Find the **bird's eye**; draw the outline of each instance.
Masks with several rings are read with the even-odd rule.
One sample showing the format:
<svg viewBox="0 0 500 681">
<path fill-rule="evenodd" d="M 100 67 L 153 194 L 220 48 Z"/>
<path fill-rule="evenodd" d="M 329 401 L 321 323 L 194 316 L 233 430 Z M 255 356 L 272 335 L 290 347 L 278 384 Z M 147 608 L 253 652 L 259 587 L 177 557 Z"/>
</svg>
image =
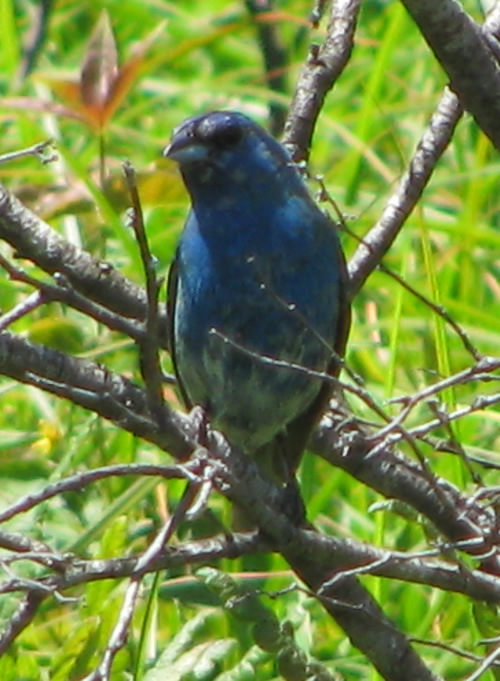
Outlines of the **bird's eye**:
<svg viewBox="0 0 500 681">
<path fill-rule="evenodd" d="M 242 128 L 238 125 L 223 125 L 213 130 L 211 137 L 211 141 L 213 145 L 221 149 L 229 148 L 236 145 L 240 140 L 242 136 Z"/>
</svg>

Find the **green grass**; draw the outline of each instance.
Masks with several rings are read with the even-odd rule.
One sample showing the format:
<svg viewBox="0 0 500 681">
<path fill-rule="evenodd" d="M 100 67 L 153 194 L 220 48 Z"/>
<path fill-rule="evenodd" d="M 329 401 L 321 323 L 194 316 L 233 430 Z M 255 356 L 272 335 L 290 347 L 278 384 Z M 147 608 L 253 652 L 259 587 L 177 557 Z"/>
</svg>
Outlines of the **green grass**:
<svg viewBox="0 0 500 681">
<path fill-rule="evenodd" d="M 322 28 L 308 36 L 303 26 L 311 5 L 303 0 L 287 0 L 280 5 L 279 28 L 289 51 L 288 92 L 277 96 L 266 89 L 258 43 L 242 2 L 79 1 L 63 0 L 55 4 L 46 43 L 32 77 L 17 81 L 21 46 L 31 25 L 29 3 L 1 1 L 0 95 L 57 101 L 45 78 L 77 78 L 86 45 L 102 8 L 109 10 L 123 63 L 134 46 L 165 20 L 165 31 L 148 51 L 135 82 L 104 131 L 110 190 L 105 196 L 98 184 L 98 134 L 85 124 L 52 113 L 0 105 L 1 154 L 55 137 L 60 161 L 43 167 L 32 158 L 0 166 L 0 179 L 63 234 L 79 241 L 93 254 L 103 255 L 136 282 L 143 282 L 138 250 L 123 217 L 126 204 L 120 165 L 128 158 L 137 170 L 146 213 L 149 240 L 163 272 L 168 268 L 188 203 L 177 173 L 160 156 L 173 128 L 189 115 L 214 108 L 240 108 L 265 125 L 270 100 L 288 102 L 310 40 L 321 40 Z M 311 163 L 360 238 L 372 227 L 401 175 L 447 81 L 400 3 L 364 2 L 352 61 L 328 98 L 315 133 Z M 488 142 L 466 115 L 411 218 L 384 263 L 432 301 L 445 307 L 485 355 L 498 353 L 500 331 L 498 158 Z M 165 454 L 83 410 L 33 389 L 0 381 L 0 507 L 72 472 L 111 463 L 165 462 Z M 377 271 L 356 298 L 347 362 L 363 379 L 370 394 L 392 414 L 388 399 L 411 393 L 443 376 L 471 365 L 471 358 L 441 319 L 388 276 Z M 182 485 L 118 478 L 54 499 L 8 523 L 8 528 L 86 557 L 111 557 L 144 550 L 151 531 L 182 496 Z M 147 666 L 166 650 L 177 663 L 183 652 L 187 666 L 201 664 L 201 646 L 225 637 L 233 643 L 224 654 L 213 651 L 219 673 L 258 660 L 258 680 L 275 678 L 274 666 L 255 652 L 248 626 L 210 604 L 194 577 L 177 583 L 175 573 L 162 575 L 159 587 L 149 578 L 134 619 L 130 637 L 114 663 L 112 679 L 125 679 L 134 668 L 138 679 L 155 680 Z M 11 652 L 0 659 L 1 679 L 80 679 L 99 662 L 124 595 L 125 583 L 108 579 L 69 592 L 70 601 L 47 600 Z M 318 459 L 307 455 L 302 468 L 303 489 L 311 518 L 329 532 L 401 551 L 417 551 L 429 546 L 423 526 L 388 511 L 370 512 L 372 503 L 382 500 L 375 492 Z M 363 580 L 398 626 L 414 637 L 436 640 L 476 652 L 479 635 L 468 600 L 415 585 L 370 577 Z M 138 358 L 133 345 L 71 310 L 52 303 L 19 320 L 12 330 L 80 355 L 93 357 L 119 373 L 138 378 Z M 377 678 L 366 661 L 310 596 L 297 590 L 266 602 L 282 620 L 289 619 L 296 627 L 295 638 L 306 651 L 349 680 Z M 500 443 L 498 410 L 468 415 L 452 428 L 465 449 L 493 460 Z M 225 571 L 258 573 L 257 588 L 275 592 L 293 581 L 292 574 L 274 578 L 271 573 L 288 569 L 281 557 L 268 555 L 223 562 Z M 430 667 L 449 681 L 465 677 L 472 663 L 444 650 L 418 646 Z M 470 477 L 458 458 L 427 449 L 434 471 L 464 489 L 471 489 Z M 475 397 L 495 390 L 490 384 L 466 384 L 440 396 L 448 407 L 472 402 Z M 5 311 L 23 299 L 30 290 L 0 274 L 0 301 Z M 10 595 L 0 600 L 0 619 L 5 625 L 16 606 Z M 15 567 L 16 573 L 32 578 L 42 569 L 25 562 Z M 229 515 L 224 501 L 214 496 L 210 503 L 216 514 Z M 411 419 L 412 424 L 428 419 L 431 414 L 422 406 Z M 362 403 L 352 402 L 358 415 L 375 418 Z M 344 236 L 346 254 L 353 254 L 357 241 Z M 486 483 L 495 484 L 496 472 L 481 472 Z M 173 636 L 184 637 L 182 646 L 172 652 Z M 23 261 L 26 270 L 40 276 L 34 267 Z"/>
</svg>

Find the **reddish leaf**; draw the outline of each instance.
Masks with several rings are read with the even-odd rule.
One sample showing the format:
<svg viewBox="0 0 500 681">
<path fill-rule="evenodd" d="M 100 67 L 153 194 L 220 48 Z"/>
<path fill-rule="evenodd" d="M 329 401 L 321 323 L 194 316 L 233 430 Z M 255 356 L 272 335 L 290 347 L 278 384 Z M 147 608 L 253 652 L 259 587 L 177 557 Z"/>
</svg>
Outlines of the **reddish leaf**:
<svg viewBox="0 0 500 681">
<path fill-rule="evenodd" d="M 63 101 L 64 106 L 31 98 L 14 98 L 1 100 L 1 105 L 13 108 L 26 108 L 34 110 L 42 110 L 83 120 L 100 135 L 103 130 L 126 96 L 144 63 L 146 53 L 157 38 L 164 31 L 166 22 L 162 22 L 147 36 L 135 45 L 132 56 L 120 67 L 118 63 L 118 55 L 116 43 L 108 13 L 103 11 L 91 35 L 81 69 L 80 82 L 36 76 L 48 84 L 56 95 Z"/>
<path fill-rule="evenodd" d="M 146 53 L 154 42 L 163 32 L 167 22 L 162 22 L 147 36 L 140 42 L 134 46 L 133 56 L 120 67 L 117 77 L 114 82 L 103 112 L 103 120 L 108 121 L 113 115 L 129 91 L 140 70 L 144 63 Z"/>
<path fill-rule="evenodd" d="M 89 117 L 100 127 L 104 124 L 103 115 L 104 110 L 113 90 L 119 72 L 117 47 L 108 13 L 103 10 L 89 41 L 81 70 L 80 85 L 80 93 L 81 103 L 87 111 Z"/>
</svg>

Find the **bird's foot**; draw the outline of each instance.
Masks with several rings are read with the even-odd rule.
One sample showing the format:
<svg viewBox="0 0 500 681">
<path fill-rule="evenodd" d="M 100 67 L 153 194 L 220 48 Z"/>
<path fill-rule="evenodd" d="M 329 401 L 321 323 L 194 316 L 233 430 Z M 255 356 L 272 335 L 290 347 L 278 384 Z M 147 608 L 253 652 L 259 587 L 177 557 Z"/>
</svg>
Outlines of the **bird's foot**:
<svg viewBox="0 0 500 681">
<path fill-rule="evenodd" d="M 200 446 L 208 448 L 209 443 L 208 438 L 208 418 L 206 410 L 202 407 L 196 404 L 189 412 L 189 417 L 193 425 L 195 433 L 195 439 Z"/>
</svg>

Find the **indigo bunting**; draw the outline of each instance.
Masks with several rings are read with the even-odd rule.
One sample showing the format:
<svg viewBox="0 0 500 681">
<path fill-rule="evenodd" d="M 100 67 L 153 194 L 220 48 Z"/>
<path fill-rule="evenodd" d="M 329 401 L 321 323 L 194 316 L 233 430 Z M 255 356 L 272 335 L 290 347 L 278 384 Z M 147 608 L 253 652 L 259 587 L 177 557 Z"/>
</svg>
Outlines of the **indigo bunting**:
<svg viewBox="0 0 500 681">
<path fill-rule="evenodd" d="M 335 226 L 314 202 L 301 176 L 285 148 L 245 115 L 237 112 L 217 111 L 187 119 L 175 131 L 163 155 L 177 162 L 192 204 L 169 276 L 168 293 L 171 352 L 180 391 L 187 407 L 202 406 L 211 425 L 219 430 L 243 452 L 256 457 L 265 474 L 285 485 L 292 481 L 310 432 L 325 408 L 332 391 L 332 384 L 306 370 L 338 375 L 349 329 L 350 317 L 346 291 L 346 267 Z"/>
</svg>

